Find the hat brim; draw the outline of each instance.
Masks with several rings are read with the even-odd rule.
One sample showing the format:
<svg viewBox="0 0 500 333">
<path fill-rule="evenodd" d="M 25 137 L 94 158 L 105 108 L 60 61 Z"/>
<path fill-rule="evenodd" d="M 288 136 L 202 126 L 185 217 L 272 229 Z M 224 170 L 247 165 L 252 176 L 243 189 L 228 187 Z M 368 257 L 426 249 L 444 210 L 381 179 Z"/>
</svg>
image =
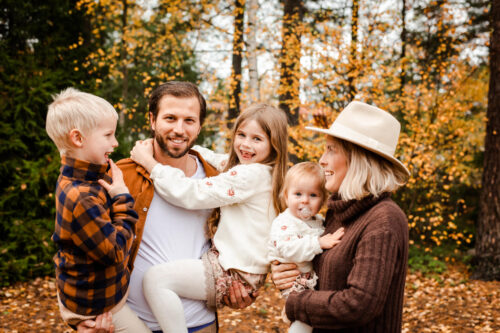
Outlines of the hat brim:
<svg viewBox="0 0 500 333">
<path fill-rule="evenodd" d="M 312 127 L 304 127 L 308 130 L 324 134 L 344 140 L 352 143 L 357 145 L 378 155 L 384 158 L 390 162 L 398 169 L 402 171 L 408 175 L 406 176 L 410 176 L 411 174 L 404 164 L 400 161 L 392 156 L 381 151 L 374 149 L 367 144 L 360 140 L 357 140 L 351 137 L 345 136 L 339 133 L 335 133 L 328 129 Z"/>
</svg>

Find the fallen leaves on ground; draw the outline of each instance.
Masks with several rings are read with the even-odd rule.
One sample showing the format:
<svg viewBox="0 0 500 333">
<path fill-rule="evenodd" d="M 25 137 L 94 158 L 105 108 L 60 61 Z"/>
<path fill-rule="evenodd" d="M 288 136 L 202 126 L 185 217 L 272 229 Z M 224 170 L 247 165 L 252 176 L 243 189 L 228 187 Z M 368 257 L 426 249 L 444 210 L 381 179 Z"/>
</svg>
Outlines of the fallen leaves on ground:
<svg viewBox="0 0 500 333">
<path fill-rule="evenodd" d="M 445 273 L 434 276 L 424 276 L 419 273 L 410 273 L 407 278 L 403 319 L 403 332 L 500 332 L 500 281 L 488 282 L 470 280 L 466 271 L 460 266 L 453 266 Z M 71 332 L 70 328 L 63 323 L 59 316 L 54 279 L 46 277 L 0 289 L 0 332 Z M 220 332 L 286 332 L 286 325 L 279 319 L 284 301 L 271 283 L 267 283 L 254 304 L 243 310 L 234 310 L 226 308 L 219 311 Z"/>
</svg>

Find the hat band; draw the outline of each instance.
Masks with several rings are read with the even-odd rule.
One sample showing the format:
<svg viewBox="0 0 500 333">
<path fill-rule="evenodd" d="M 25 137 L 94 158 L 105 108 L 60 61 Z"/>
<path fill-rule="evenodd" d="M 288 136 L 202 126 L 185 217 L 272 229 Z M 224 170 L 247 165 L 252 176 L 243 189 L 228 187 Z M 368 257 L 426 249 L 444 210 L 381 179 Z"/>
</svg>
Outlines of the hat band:
<svg viewBox="0 0 500 333">
<path fill-rule="evenodd" d="M 395 147 L 387 145 L 381 142 L 358 132 L 337 122 L 336 122 L 331 126 L 330 130 L 336 134 L 340 135 L 343 139 L 362 145 L 369 149 L 373 149 L 377 151 L 381 152 L 387 155 L 394 156 L 395 151 Z"/>
</svg>

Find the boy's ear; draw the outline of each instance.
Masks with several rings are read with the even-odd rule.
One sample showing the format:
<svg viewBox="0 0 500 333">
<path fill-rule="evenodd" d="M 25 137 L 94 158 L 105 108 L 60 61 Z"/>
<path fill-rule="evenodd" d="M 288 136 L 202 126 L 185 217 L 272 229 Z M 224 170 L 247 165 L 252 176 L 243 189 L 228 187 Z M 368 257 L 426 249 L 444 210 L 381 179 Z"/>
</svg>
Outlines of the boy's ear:
<svg viewBox="0 0 500 333">
<path fill-rule="evenodd" d="M 77 148 L 81 148 L 83 145 L 83 136 L 79 129 L 72 129 L 69 134 L 70 141 L 71 145 Z"/>
</svg>

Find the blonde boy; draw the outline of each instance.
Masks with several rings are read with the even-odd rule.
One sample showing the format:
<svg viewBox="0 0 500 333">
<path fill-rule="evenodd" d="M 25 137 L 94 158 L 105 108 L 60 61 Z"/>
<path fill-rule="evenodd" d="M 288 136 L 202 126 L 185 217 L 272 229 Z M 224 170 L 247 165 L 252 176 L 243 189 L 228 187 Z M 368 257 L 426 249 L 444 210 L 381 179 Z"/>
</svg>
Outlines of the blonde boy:
<svg viewBox="0 0 500 333">
<path fill-rule="evenodd" d="M 133 208 L 134 202 L 124 181 L 121 171 L 108 157 L 118 145 L 115 136 L 118 115 L 114 108 L 104 99 L 69 87 L 54 97 L 54 101 L 49 105 L 46 126 L 47 133 L 57 146 L 61 155 L 61 170 L 56 187 L 56 214 L 55 231 L 52 238 L 58 249 L 54 258 L 56 273 L 58 299 L 62 317 L 69 325 L 77 325 L 87 323 L 85 327 L 103 328 L 113 330 L 109 312 L 113 313 L 113 322 L 118 311 L 127 310 L 127 316 L 135 315 L 128 309 L 124 309 L 130 273 L 129 266 L 129 253 L 134 238 L 137 215 Z M 106 173 L 109 165 L 112 175 L 112 180 Z"/>
</svg>

